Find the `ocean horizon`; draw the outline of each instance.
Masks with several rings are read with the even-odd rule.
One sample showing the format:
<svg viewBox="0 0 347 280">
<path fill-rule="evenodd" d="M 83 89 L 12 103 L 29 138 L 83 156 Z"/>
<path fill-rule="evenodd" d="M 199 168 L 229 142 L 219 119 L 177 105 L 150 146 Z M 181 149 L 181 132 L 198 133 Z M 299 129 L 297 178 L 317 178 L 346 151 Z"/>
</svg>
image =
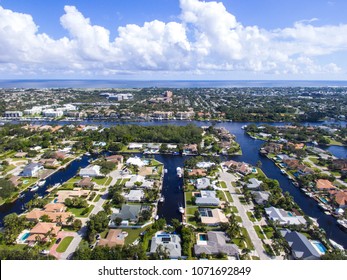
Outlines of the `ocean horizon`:
<svg viewBox="0 0 347 280">
<path fill-rule="evenodd" d="M 336 81 L 302 80 L 124 80 L 78 79 L 4 79 L 0 81 L 0 88 L 4 89 L 15 88 L 21 89 L 36 88 L 152 88 L 216 88 L 265 87 L 265 88 L 278 87 L 347 87 L 347 81 Z"/>
</svg>

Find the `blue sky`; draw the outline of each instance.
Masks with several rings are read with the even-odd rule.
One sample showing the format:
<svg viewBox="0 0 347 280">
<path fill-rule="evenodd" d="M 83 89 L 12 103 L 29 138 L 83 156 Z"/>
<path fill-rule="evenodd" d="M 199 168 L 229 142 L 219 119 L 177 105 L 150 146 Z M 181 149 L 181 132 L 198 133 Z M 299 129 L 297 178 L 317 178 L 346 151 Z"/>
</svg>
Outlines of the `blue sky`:
<svg viewBox="0 0 347 280">
<path fill-rule="evenodd" d="M 0 78 L 66 78 L 153 79 L 328 79 L 345 80 L 347 68 L 347 1 L 341 0 L 330 1 L 316 0 L 234 0 L 212 1 L 186 0 L 81 0 L 77 1 L 58 0 L 45 2 L 37 0 L 0 0 Z"/>
</svg>

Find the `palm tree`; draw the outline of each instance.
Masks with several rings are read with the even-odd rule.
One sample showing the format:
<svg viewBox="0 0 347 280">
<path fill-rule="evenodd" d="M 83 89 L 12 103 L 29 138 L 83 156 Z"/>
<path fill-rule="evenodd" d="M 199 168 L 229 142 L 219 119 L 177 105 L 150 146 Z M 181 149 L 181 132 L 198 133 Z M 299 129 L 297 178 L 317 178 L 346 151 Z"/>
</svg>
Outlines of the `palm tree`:
<svg viewBox="0 0 347 280">
<path fill-rule="evenodd" d="M 71 215 L 67 217 L 66 221 L 68 224 L 72 224 L 74 222 L 75 218 L 73 215 Z"/>
<path fill-rule="evenodd" d="M 62 224 L 62 215 L 58 215 L 56 218 L 56 221 L 57 225 L 61 226 Z"/>
</svg>

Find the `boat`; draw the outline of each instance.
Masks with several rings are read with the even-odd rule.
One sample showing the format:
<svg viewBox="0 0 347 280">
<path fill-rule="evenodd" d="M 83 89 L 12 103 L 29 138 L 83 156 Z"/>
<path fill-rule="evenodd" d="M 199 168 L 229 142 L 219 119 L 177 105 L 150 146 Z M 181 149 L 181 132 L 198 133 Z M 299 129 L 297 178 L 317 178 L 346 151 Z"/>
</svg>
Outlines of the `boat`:
<svg viewBox="0 0 347 280">
<path fill-rule="evenodd" d="M 38 190 L 40 188 L 38 187 L 40 186 L 36 185 L 34 186 L 29 190 L 33 192 Z"/>
<path fill-rule="evenodd" d="M 20 200 L 21 199 L 25 197 L 25 193 L 21 193 L 19 196 Z"/>
<path fill-rule="evenodd" d="M 91 153 L 90 152 L 86 152 L 85 155 L 87 156 L 91 156 Z"/>
<path fill-rule="evenodd" d="M 155 220 L 158 220 L 159 219 L 159 215 L 156 215 L 155 218 Z"/>
<path fill-rule="evenodd" d="M 295 187 L 299 187 L 299 183 L 297 182 L 293 182 L 293 184 Z"/>
<path fill-rule="evenodd" d="M 243 128 L 243 130 L 247 128 L 247 125 L 243 125 L 241 128 L 242 130 Z"/>
<path fill-rule="evenodd" d="M 181 167 L 177 167 L 176 169 L 177 173 L 177 176 L 181 178 L 182 176 L 182 168 Z"/>
<path fill-rule="evenodd" d="M 53 185 L 53 188 L 57 188 L 57 187 L 61 186 L 61 183 L 57 183 Z"/>
<path fill-rule="evenodd" d="M 165 197 L 163 196 L 162 195 L 159 199 L 159 203 L 160 201 L 161 203 L 165 201 Z"/>
<path fill-rule="evenodd" d="M 178 209 L 180 213 L 184 214 L 184 209 L 181 205 Z"/>
<path fill-rule="evenodd" d="M 318 142 L 317 141 L 313 141 L 312 144 L 317 146 L 318 144 Z"/>
<path fill-rule="evenodd" d="M 344 247 L 333 240 L 331 239 L 329 239 L 329 241 L 334 248 L 340 250 L 344 250 Z"/>
<path fill-rule="evenodd" d="M 42 180 L 40 181 L 36 184 L 40 187 L 42 187 L 46 182 L 46 180 Z"/>
<path fill-rule="evenodd" d="M 324 211 L 324 212 L 326 215 L 330 215 L 332 214 L 328 211 Z"/>
<path fill-rule="evenodd" d="M 168 169 L 164 169 L 164 173 L 168 173 Z"/>
<path fill-rule="evenodd" d="M 286 171 L 283 169 L 281 169 L 281 172 L 282 174 L 286 174 Z"/>
<path fill-rule="evenodd" d="M 341 220 L 337 220 L 338 225 L 345 231 L 347 231 L 347 220 L 345 219 Z"/>
</svg>

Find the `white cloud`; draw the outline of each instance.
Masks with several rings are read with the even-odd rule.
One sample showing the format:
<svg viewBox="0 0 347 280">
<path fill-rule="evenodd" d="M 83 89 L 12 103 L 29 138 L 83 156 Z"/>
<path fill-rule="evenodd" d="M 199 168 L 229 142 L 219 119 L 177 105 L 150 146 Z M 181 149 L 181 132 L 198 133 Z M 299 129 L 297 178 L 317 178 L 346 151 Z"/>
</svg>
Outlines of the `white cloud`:
<svg viewBox="0 0 347 280">
<path fill-rule="evenodd" d="M 60 20 L 62 27 L 68 31 L 68 36 L 55 41 L 47 34 L 39 33 L 39 29 L 30 15 L 18 13 L 0 7 L 0 73 L 18 75 L 46 75 L 67 76 L 73 75 L 86 76 L 96 75 L 103 76 L 113 76 L 119 73 L 135 74 L 145 71 L 166 73 L 182 71 L 188 73 L 207 73 L 215 71 L 245 71 L 280 75 L 291 74 L 337 73 L 345 70 L 332 63 L 325 65 L 318 63 L 319 57 L 347 51 L 347 24 L 331 26 L 312 26 L 315 19 L 297 22 L 291 27 L 274 30 L 265 30 L 255 26 L 244 26 L 219 2 L 207 2 L 196 0 L 180 0 L 181 13 L 179 20 L 166 23 L 156 20 L 145 22 L 142 26 L 130 24 L 118 28 L 118 35 L 115 39 L 110 38 L 110 31 L 103 27 L 95 25 L 73 6 L 65 6 L 65 13 Z"/>
</svg>

